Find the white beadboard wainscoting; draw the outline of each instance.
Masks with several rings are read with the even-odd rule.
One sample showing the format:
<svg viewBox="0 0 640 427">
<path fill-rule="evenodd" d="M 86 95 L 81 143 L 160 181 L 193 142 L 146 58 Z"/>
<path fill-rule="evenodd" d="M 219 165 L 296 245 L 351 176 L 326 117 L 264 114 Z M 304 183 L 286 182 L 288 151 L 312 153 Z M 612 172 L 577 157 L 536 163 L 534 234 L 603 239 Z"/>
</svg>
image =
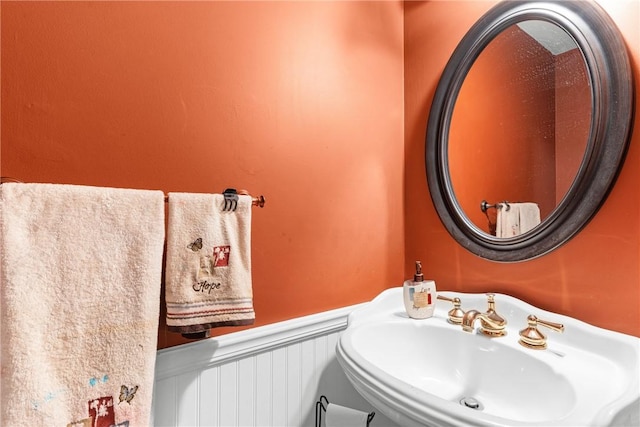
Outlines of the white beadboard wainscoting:
<svg viewBox="0 0 640 427">
<path fill-rule="evenodd" d="M 369 412 L 374 410 L 354 389 L 345 376 L 335 357 L 335 347 L 340 334 L 346 328 L 348 315 L 357 305 L 233 333 L 158 351 L 156 365 L 154 399 L 154 426 L 315 426 L 315 404 L 321 395 L 326 395 L 330 402 Z M 392 426 L 396 425 L 377 412 L 371 426 Z"/>
</svg>

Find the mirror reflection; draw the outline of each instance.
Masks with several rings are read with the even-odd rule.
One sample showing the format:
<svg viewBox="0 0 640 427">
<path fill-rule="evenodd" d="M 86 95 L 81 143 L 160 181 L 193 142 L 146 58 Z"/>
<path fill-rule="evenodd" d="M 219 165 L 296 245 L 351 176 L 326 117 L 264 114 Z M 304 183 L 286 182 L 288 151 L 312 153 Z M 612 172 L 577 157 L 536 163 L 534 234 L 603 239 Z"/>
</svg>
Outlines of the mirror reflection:
<svg viewBox="0 0 640 427">
<path fill-rule="evenodd" d="M 592 113 L 592 90 L 584 58 L 573 38 L 557 25 L 543 20 L 521 21 L 505 29 L 488 44 L 475 61 L 464 79 L 453 109 L 448 138 L 448 158 L 450 178 L 455 198 L 467 218 L 482 232 L 499 237 L 511 237 L 536 226 L 536 222 L 519 230 L 510 229 L 510 234 L 505 234 L 505 227 L 514 211 L 507 211 L 505 201 L 512 203 L 528 202 L 515 205 L 528 215 L 537 210 L 541 221 L 548 217 L 564 198 L 576 177 L 584 157 L 590 135 Z M 480 205 L 484 199 L 490 207 L 483 212 Z"/>
</svg>

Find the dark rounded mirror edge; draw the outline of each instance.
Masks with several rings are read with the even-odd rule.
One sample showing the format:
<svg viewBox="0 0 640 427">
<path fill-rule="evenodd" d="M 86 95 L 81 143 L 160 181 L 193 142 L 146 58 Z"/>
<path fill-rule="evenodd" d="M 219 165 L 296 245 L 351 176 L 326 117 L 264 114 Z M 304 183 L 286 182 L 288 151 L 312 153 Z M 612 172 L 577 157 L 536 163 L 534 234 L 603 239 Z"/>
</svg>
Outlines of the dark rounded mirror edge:
<svg viewBox="0 0 640 427">
<path fill-rule="evenodd" d="M 583 229 L 601 207 L 611 190 L 622 167 L 631 136 L 635 103 L 633 77 L 626 47 L 615 24 L 604 10 L 593 1 L 515 1 L 507 0 L 496 5 L 474 24 L 458 45 L 443 72 L 433 99 L 427 125 L 425 149 L 426 172 L 429 190 L 433 204 L 446 230 L 461 246 L 480 257 L 497 262 L 516 262 L 537 258 L 561 246 Z M 478 55 L 500 30 L 524 19 L 543 19 L 559 25 L 575 39 L 584 56 L 592 85 L 593 105 L 592 125 L 586 152 L 577 176 L 563 200 L 542 223 L 529 232 L 516 237 L 501 239 L 480 230 L 466 216 L 457 201 L 452 187 L 447 160 L 449 126 L 455 100 L 466 75 Z"/>
</svg>

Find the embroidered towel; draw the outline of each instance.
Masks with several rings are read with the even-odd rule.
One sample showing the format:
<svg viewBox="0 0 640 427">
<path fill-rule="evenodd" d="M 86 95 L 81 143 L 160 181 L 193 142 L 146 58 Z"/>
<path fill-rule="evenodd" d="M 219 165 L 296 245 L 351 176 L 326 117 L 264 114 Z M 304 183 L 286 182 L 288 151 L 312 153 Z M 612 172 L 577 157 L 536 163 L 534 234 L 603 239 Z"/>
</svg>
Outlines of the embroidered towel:
<svg viewBox="0 0 640 427">
<path fill-rule="evenodd" d="M 1 399 L 0 424 L 4 426 L 72 426 L 76 427 L 149 426 L 154 378 L 164 238 L 164 197 L 163 192 L 53 184 L 21 184 L 5 183 L 0 186 L 1 299 L 0 318 L 1 362 L 0 381 Z"/>
<path fill-rule="evenodd" d="M 505 238 L 517 236 L 530 230 L 540 223 L 540 213 L 537 203 L 527 202 L 525 203 L 509 203 L 509 210 L 504 206 L 498 210 L 497 215 L 496 236 Z"/>
<path fill-rule="evenodd" d="M 520 234 L 519 214 L 519 210 L 514 202 L 507 205 L 504 204 L 497 212 L 496 223 L 496 236 L 500 238 L 506 238 L 515 236 Z"/>
<path fill-rule="evenodd" d="M 236 211 L 222 211 L 225 204 L 223 194 L 169 193 L 169 204 L 167 240 L 166 285 L 167 326 L 170 331 L 186 334 L 200 333 L 214 327 L 248 325 L 255 321 L 252 290 L 250 241 L 252 200 L 250 196 L 239 195 Z"/>
</svg>

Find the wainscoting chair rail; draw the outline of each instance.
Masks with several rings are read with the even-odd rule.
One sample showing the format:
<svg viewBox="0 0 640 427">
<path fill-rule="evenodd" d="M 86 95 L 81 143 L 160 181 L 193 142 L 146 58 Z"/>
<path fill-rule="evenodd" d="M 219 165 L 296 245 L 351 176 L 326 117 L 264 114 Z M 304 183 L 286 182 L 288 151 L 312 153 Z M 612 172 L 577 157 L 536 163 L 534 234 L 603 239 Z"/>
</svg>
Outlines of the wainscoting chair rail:
<svg viewBox="0 0 640 427">
<path fill-rule="evenodd" d="M 160 380 L 195 370 L 202 370 L 209 367 L 248 357 L 319 336 L 346 329 L 348 315 L 356 308 L 363 304 L 359 304 L 303 317 L 245 330 L 231 333 L 221 336 L 159 350 L 156 359 L 156 380 Z"/>
</svg>

